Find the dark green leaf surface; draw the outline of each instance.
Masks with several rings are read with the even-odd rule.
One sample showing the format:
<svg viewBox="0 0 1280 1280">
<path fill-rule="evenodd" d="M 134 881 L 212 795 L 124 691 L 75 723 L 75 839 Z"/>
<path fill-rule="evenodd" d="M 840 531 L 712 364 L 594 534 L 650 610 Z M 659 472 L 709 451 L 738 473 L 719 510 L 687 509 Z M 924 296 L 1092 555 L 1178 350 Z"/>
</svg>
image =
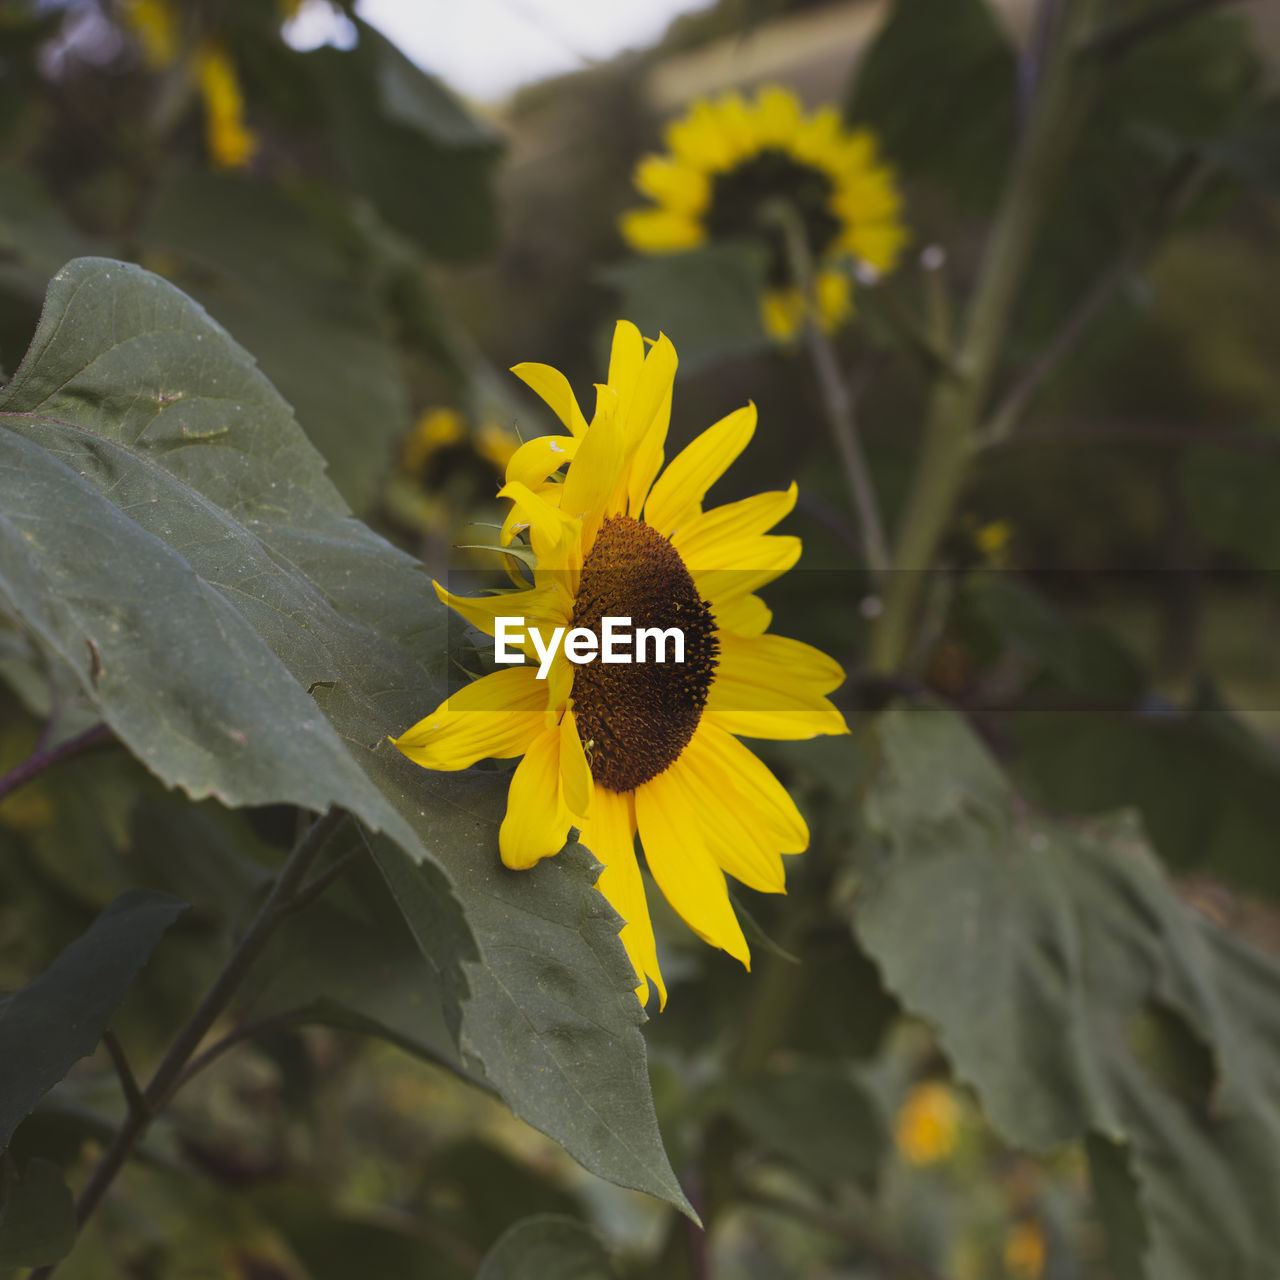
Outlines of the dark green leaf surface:
<svg viewBox="0 0 1280 1280">
<path fill-rule="evenodd" d="M 18 1124 L 79 1059 L 92 1053 L 143 964 L 169 926 L 186 906 L 168 895 L 133 889 L 116 900 L 83 935 L 64 950 L 47 971 L 10 997 L 0 1014 L 0 1148 L 7 1144 Z"/>
<path fill-rule="evenodd" d="M 519 874 L 501 868 L 496 835 L 505 801 L 505 774 L 431 774 L 411 764 L 385 741 L 431 711 L 443 697 L 447 632 L 443 612 L 417 565 L 351 518 L 282 400 L 241 349 L 196 306 L 156 276 L 116 263 L 86 259 L 59 273 L 29 356 L 0 400 L 0 487 L 0 596 L 47 647 L 71 663 L 119 736 L 163 781 L 235 805 L 290 801 L 315 810 L 341 803 L 409 853 L 379 844 L 379 861 L 421 949 L 439 973 L 445 1016 L 461 1037 L 464 1063 L 499 1089 L 507 1103 L 599 1175 L 688 1207 L 663 1153 L 649 1090 L 639 1008 L 614 914 L 593 887 L 595 864 L 579 851 Z"/>
<path fill-rule="evenodd" d="M 70 265 L 53 280 L 42 321 L 26 358 L 0 397 L 0 597 L 49 651 L 70 665 L 117 735 L 167 784 L 235 805 L 287 801 L 318 811 L 338 802 L 416 849 L 412 833 L 377 794 L 306 694 L 310 684 L 330 680 L 377 642 L 372 627 L 337 611 L 344 597 L 376 591 L 412 564 L 350 518 L 284 402 L 238 346 L 192 302 L 154 276 L 123 264 L 88 258 Z"/>
<path fill-rule="evenodd" d="M 307 436 L 326 458 L 334 485 L 358 512 L 370 508 L 397 441 L 411 423 L 402 373 L 368 264 L 344 260 L 318 222 L 296 201 L 259 182 L 187 169 L 170 176 L 155 194 L 142 237 L 145 258 L 205 307 L 256 357 L 264 373 L 292 406 Z"/>
<path fill-rule="evenodd" d="M 733 1083 L 722 1098 L 725 1109 L 765 1148 L 788 1160 L 803 1174 L 830 1188 L 853 1182 L 870 1191 L 882 1164 L 887 1137 L 883 1119 L 874 1101 L 845 1068 L 835 1064 L 797 1063 L 787 1068 L 763 1072 Z"/>
<path fill-rule="evenodd" d="M 748 244 L 720 243 L 678 254 L 634 258 L 602 269 L 600 279 L 621 292 L 617 313 L 631 319 L 648 336 L 665 332 L 680 353 L 681 367 L 686 370 L 724 357 L 767 348 L 771 344 L 760 321 L 760 301 L 764 286 L 764 250 Z"/>
<path fill-rule="evenodd" d="M 995 1127 L 1019 1145 L 1041 1150 L 1095 1132 L 1128 1145 L 1150 1236 L 1146 1275 L 1162 1280 L 1188 1280 L 1214 1274 L 1264 1280 L 1280 1252 L 1280 1082 L 1274 1065 L 1280 973 L 1274 964 L 1223 938 L 1175 897 L 1131 824 L 1115 823 L 1090 830 L 1056 828 L 1015 815 L 1013 794 L 995 765 L 957 717 L 936 709 L 892 712 L 883 722 L 884 772 L 869 802 L 870 823 L 887 845 L 888 857 L 870 876 L 856 912 L 856 929 L 903 1003 L 935 1024 L 960 1077 L 975 1086 Z M 1206 1053 L 1212 1072 L 1212 1089 L 1202 1088 Z M 1160 1010 L 1160 1033 L 1151 1037 L 1151 1010 Z"/>
<path fill-rule="evenodd" d="M 438 80 L 414 65 L 391 42 L 366 24 L 358 21 L 359 43 L 354 51 L 320 50 L 309 56 L 331 112 L 341 163 L 355 186 L 373 202 L 384 219 L 435 257 L 451 260 L 473 260 L 490 252 L 496 242 L 497 220 L 492 185 L 493 168 L 500 152 L 499 138 L 469 115 Z"/>
<path fill-rule="evenodd" d="M 663 1151 L 650 1092 L 633 973 L 615 938 L 621 923 L 605 899 L 591 887 L 598 869 L 586 850 L 576 845 L 524 872 L 507 871 L 497 857 L 497 829 L 506 777 L 460 777 L 432 823 L 469 828 L 469 838 L 451 842 L 443 860 L 466 911 L 484 961 L 463 966 L 472 997 L 463 1004 L 460 1043 L 465 1063 L 489 1080 L 519 1116 L 558 1140 L 587 1167 L 614 1182 L 647 1192 L 690 1211 Z M 441 946 L 434 899 L 421 885 L 423 871 L 386 843 L 377 845 L 380 864 L 425 954 L 435 959 Z M 412 788 L 415 779 L 408 773 L 401 784 Z"/>
<path fill-rule="evenodd" d="M 614 1280 L 616 1274 L 606 1253 L 596 1238 L 580 1223 L 570 1218 L 551 1215 L 539 1215 L 515 1224 L 497 1243 L 486 1257 L 475 1280 L 559 1280 Z"/>
<path fill-rule="evenodd" d="M 75 1216 L 72 1198 L 58 1165 L 44 1159 L 33 1158 L 0 1202 L 0 1268 L 39 1266 L 59 1261 L 70 1251 L 75 1238 Z"/>
<path fill-rule="evenodd" d="M 908 177 L 923 176 L 939 181 L 954 192 L 962 204 L 985 207 L 993 203 L 1013 144 L 1015 111 L 1015 55 L 987 0 L 897 0 L 890 18 L 857 68 L 846 107 L 848 121 L 875 129 L 885 157 Z"/>
</svg>

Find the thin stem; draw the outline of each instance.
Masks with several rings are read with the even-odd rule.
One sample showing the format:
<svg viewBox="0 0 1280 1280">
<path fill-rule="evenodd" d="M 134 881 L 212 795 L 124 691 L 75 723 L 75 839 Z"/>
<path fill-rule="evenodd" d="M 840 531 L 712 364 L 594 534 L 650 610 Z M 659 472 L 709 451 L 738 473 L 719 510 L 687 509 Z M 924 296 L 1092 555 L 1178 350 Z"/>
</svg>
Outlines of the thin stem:
<svg viewBox="0 0 1280 1280">
<path fill-rule="evenodd" d="M 977 448 L 986 448 L 1004 439 L 1016 428 L 1031 401 L 1044 382 L 1076 345 L 1103 311 L 1136 265 L 1136 254 L 1132 247 L 1120 254 L 1100 276 L 1021 377 L 1007 393 L 991 417 L 986 427 L 979 432 L 975 443 Z"/>
<path fill-rule="evenodd" d="M 239 1025 L 208 1048 L 190 1059 L 183 1070 L 174 1087 L 173 1093 L 178 1092 L 192 1079 L 233 1048 L 252 1039 L 296 1024 L 306 1018 L 306 1009 L 296 1008 L 254 1021 Z"/>
<path fill-rule="evenodd" d="M 968 308 L 957 361 L 958 377 L 940 379 L 934 389 L 925 427 L 922 454 L 902 518 L 893 558 L 895 569 L 882 613 L 873 630 L 868 658 L 871 669 L 882 674 L 901 669 L 922 585 L 960 493 L 974 446 L 974 436 L 1038 230 L 1049 207 L 1052 191 L 1071 146 L 1087 98 L 1073 78 L 1072 50 L 1090 20 L 1096 0 L 1075 0 L 1065 8 L 1057 41 L 1047 55 L 1036 98 L 987 246 L 979 280 Z"/>
<path fill-rule="evenodd" d="M 1030 402 L 1045 380 L 1068 354 L 1105 308 L 1124 281 L 1140 264 L 1158 237 L 1184 210 L 1203 183 L 1208 168 L 1198 159 L 1185 159 L 1176 166 L 1155 206 L 1155 212 L 1146 218 L 1076 306 L 1040 354 L 1002 400 L 985 427 L 979 431 L 975 442 L 980 449 L 1002 440 L 1014 430 Z"/>
<path fill-rule="evenodd" d="M 111 1058 L 128 1105 L 130 1113 L 146 1113 L 147 1105 L 123 1047 L 113 1031 L 109 1029 L 103 1033 L 102 1041 Z"/>
<path fill-rule="evenodd" d="M 888 1274 L 908 1280 L 945 1280 L 942 1275 L 926 1264 L 898 1249 L 871 1230 L 827 1209 L 777 1194 L 746 1188 L 742 1193 L 742 1199 L 747 1203 L 782 1214 L 812 1226 L 841 1240 L 877 1264 Z"/>
<path fill-rule="evenodd" d="M 890 566 L 884 529 L 877 499 L 856 425 L 854 400 L 840 372 L 833 346 L 817 321 L 813 263 L 802 225 L 793 207 L 788 202 L 781 202 L 771 208 L 768 216 L 782 231 L 786 245 L 790 271 L 804 302 L 804 336 L 817 376 L 828 426 L 840 455 L 859 525 L 866 566 L 877 580 L 886 573 Z"/>
<path fill-rule="evenodd" d="M 1081 55 L 1110 60 L 1122 57 L 1145 40 L 1194 17 L 1243 0 L 1171 0 L 1166 5 L 1144 12 L 1133 18 L 1119 21 L 1104 28 L 1079 46 L 1078 51 Z"/>
<path fill-rule="evenodd" d="M 368 851 L 368 845 L 362 842 L 342 854 L 328 867 L 297 893 L 288 903 L 281 907 L 281 914 L 292 915 L 308 906 L 321 896 L 330 886 L 344 875 L 354 864 L 363 859 Z"/>
<path fill-rule="evenodd" d="M 148 1129 L 153 1118 L 165 1108 L 182 1082 L 186 1068 L 205 1036 L 228 1005 L 281 920 L 317 858 L 347 815 L 342 810 L 332 809 L 310 826 L 288 857 L 262 907 L 190 1019 L 178 1033 L 141 1096 L 141 1107 L 133 1107 L 80 1194 L 76 1207 L 77 1228 L 85 1225 Z M 29 1280 L 45 1280 L 53 1274 L 56 1263 L 33 1272 Z"/>
<path fill-rule="evenodd" d="M 0 801 L 54 765 L 111 739 L 112 732 L 107 725 L 101 724 L 93 727 L 51 749 L 35 751 L 26 761 L 0 776 Z"/>
</svg>

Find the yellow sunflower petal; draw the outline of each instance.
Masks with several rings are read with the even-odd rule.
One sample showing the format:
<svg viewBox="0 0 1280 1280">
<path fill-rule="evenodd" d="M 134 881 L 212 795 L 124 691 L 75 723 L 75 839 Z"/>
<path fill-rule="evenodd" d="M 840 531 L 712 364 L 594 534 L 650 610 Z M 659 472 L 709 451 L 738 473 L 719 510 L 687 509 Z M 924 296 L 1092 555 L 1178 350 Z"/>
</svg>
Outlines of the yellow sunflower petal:
<svg viewBox="0 0 1280 1280">
<path fill-rule="evenodd" d="M 640 192 L 674 212 L 694 216 L 701 214 L 709 201 L 711 188 L 705 172 L 673 158 L 651 154 L 643 157 L 637 164 L 633 182 Z"/>
<path fill-rule="evenodd" d="M 716 681 L 727 680 L 773 689 L 783 698 L 793 691 L 800 695 L 823 695 L 839 687 L 845 680 L 845 672 L 839 663 L 817 648 L 789 637 L 771 634 L 750 638 L 730 636 L 722 639 Z"/>
<path fill-rule="evenodd" d="M 624 456 L 624 441 L 615 398 L 602 395 L 589 430 L 569 468 L 563 487 L 559 510 L 575 523 L 575 534 L 585 551 L 591 546 L 618 482 Z"/>
<path fill-rule="evenodd" d="M 391 741 L 406 756 L 423 767 L 448 771 L 466 768 L 484 758 L 505 758 L 522 754 L 544 726 L 547 695 L 531 668 L 519 666 L 488 675 L 460 689 L 428 716 Z"/>
<path fill-rule="evenodd" d="M 497 617 L 545 618 L 552 615 L 556 602 L 554 589 L 550 587 L 535 587 L 525 591 L 511 592 L 485 597 L 467 597 L 454 595 L 434 580 L 433 586 L 441 602 L 488 635 L 494 635 Z"/>
<path fill-rule="evenodd" d="M 673 253 L 695 248 L 706 240 L 706 229 L 695 217 L 663 208 L 638 208 L 623 212 L 619 221 L 619 229 L 625 241 L 633 248 L 643 253 Z"/>
<path fill-rule="evenodd" d="M 589 816 L 593 789 L 593 781 L 578 731 L 574 714 L 571 709 L 562 716 L 560 724 L 560 773 L 565 801 L 571 813 L 579 820 L 585 820 Z"/>
<path fill-rule="evenodd" d="M 903 227 L 894 223 L 878 222 L 857 225 L 849 229 L 842 238 L 842 246 L 859 259 L 884 274 L 893 270 L 896 266 L 902 250 L 908 241 L 908 234 Z"/>
<path fill-rule="evenodd" d="M 569 564 L 579 533 L 579 524 L 571 516 L 521 482 L 508 482 L 499 492 L 498 497 L 509 499 L 522 513 L 528 524 L 531 545 L 540 565 L 553 570 L 564 568 Z"/>
<path fill-rule="evenodd" d="M 752 594 L 709 601 L 718 629 L 746 636 L 760 635 L 767 630 L 772 620 L 772 612 L 759 596 Z"/>
<path fill-rule="evenodd" d="M 691 805 L 679 786 L 673 786 L 667 773 L 659 775 L 635 790 L 636 820 L 650 871 L 668 901 L 689 927 L 707 942 L 729 953 L 750 968 L 749 950 L 728 896 L 723 873 L 708 849 L 703 834 L 705 818 Z"/>
<path fill-rule="evenodd" d="M 560 727 L 542 729 L 529 745 L 512 778 L 508 796 L 507 810 L 499 831 L 499 845 L 503 863 L 514 870 L 527 869 L 543 858 L 556 854 L 563 848 L 572 817 L 564 799 L 560 775 Z"/>
<path fill-rule="evenodd" d="M 823 709 L 779 710 L 774 709 L 756 710 L 731 709 L 723 710 L 708 706 L 704 712 L 704 722 L 709 723 L 728 733 L 743 737 L 765 740 L 808 740 L 818 736 L 846 734 L 850 731 L 842 714 L 828 699 L 822 698 Z"/>
<path fill-rule="evenodd" d="M 751 403 L 725 417 L 701 434 L 674 458 L 652 487 L 645 508 L 645 520 L 669 537 L 682 519 L 700 513 L 700 504 L 707 491 L 741 453 L 754 434 L 757 418 L 755 405 Z"/>
<path fill-rule="evenodd" d="M 548 365 L 537 363 L 522 363 L 512 367 L 511 371 L 542 399 L 575 438 L 586 434 L 587 424 L 567 379 L 561 372 Z"/>
<path fill-rule="evenodd" d="M 819 324 L 823 331 L 829 333 L 833 332 L 846 322 L 853 313 L 852 288 L 849 276 L 842 270 L 828 269 L 819 272 L 815 279 L 815 300 Z"/>
<path fill-rule="evenodd" d="M 712 173 L 725 170 L 733 165 L 740 155 L 733 138 L 726 135 L 716 106 L 705 98 L 694 102 L 685 116 L 670 123 L 665 132 L 666 147 L 676 158 L 693 168 Z"/>
<path fill-rule="evenodd" d="M 781 856 L 755 821 L 752 809 L 740 801 L 720 762 L 699 730 L 685 748 L 678 761 L 668 772 L 672 785 L 682 789 L 693 809 L 703 816 L 701 832 L 710 851 L 723 870 L 751 888 L 768 893 L 785 893 L 785 873 Z"/>
<path fill-rule="evenodd" d="M 802 852 L 809 844 L 809 834 L 807 826 L 790 796 L 765 765 L 746 747 L 730 734 L 704 720 L 696 731 L 704 737 L 704 746 L 719 762 L 725 793 L 739 805 L 748 808 L 760 830 L 773 842 L 780 853 Z"/>
<path fill-rule="evenodd" d="M 674 347 L 664 334 L 660 334 L 645 358 L 633 390 L 620 407 L 625 465 L 619 477 L 610 506 L 610 514 L 625 510 L 638 514 L 662 463 L 670 417 L 677 358 Z"/>
<path fill-rule="evenodd" d="M 797 288 L 768 289 L 761 297 L 761 321 L 766 333 L 771 337 L 782 342 L 789 342 L 797 336 L 803 323 L 805 311 L 804 297 Z"/>
<path fill-rule="evenodd" d="M 802 113 L 799 101 L 793 93 L 779 86 L 771 86 L 763 89 L 758 93 L 756 111 L 756 124 L 757 134 L 762 148 L 776 148 L 790 150 L 790 146 L 800 126 Z"/>
<path fill-rule="evenodd" d="M 700 552 L 709 552 L 722 540 L 731 540 L 763 534 L 788 515 L 794 507 L 798 493 L 797 485 L 793 482 L 787 490 L 766 492 L 714 508 L 683 524 L 672 540 L 686 563 L 697 563 Z"/>
<path fill-rule="evenodd" d="M 802 549 L 800 539 L 789 536 L 771 535 L 742 542 L 742 558 L 736 562 L 740 567 L 703 568 L 690 565 L 691 574 L 701 596 L 717 611 L 725 603 L 739 597 L 751 594 L 793 567 L 798 560 Z M 733 563 L 732 556 L 723 543 L 716 549 Z"/>
<path fill-rule="evenodd" d="M 616 323 L 612 339 L 607 378 L 607 384 L 616 392 L 620 402 L 629 399 L 639 379 L 645 359 L 645 348 L 643 338 L 638 328 L 630 321 L 621 320 Z"/>
<path fill-rule="evenodd" d="M 539 486 L 575 456 L 580 442 L 580 437 L 549 435 L 532 438 L 519 446 L 511 456 L 506 466 L 505 478 L 509 482 L 523 483 L 537 494 Z"/>
<path fill-rule="evenodd" d="M 631 797 L 596 786 L 592 799 L 590 819 L 581 827 L 579 839 L 604 867 L 595 887 L 603 894 L 625 922 L 619 934 L 638 979 L 637 995 L 642 1005 L 647 1003 L 650 978 L 658 988 L 660 1009 L 665 1006 L 667 993 L 658 963 L 655 941 L 642 878 L 634 847 L 636 827 Z"/>
</svg>

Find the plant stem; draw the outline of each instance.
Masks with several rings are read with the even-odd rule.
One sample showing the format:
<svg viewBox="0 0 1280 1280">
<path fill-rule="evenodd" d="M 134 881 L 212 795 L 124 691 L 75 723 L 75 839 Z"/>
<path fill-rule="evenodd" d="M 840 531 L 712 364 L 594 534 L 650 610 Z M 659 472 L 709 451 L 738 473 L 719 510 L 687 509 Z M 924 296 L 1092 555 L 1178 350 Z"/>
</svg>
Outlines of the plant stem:
<svg viewBox="0 0 1280 1280">
<path fill-rule="evenodd" d="M 109 1054 L 117 1074 L 131 1114 L 138 1112 L 146 1113 L 147 1105 L 123 1047 L 113 1031 L 109 1029 L 103 1033 L 102 1041 Z"/>
<path fill-rule="evenodd" d="M 230 1001 L 281 920 L 317 858 L 347 815 L 341 810 L 333 809 L 314 822 L 294 847 L 258 913 L 188 1022 L 181 1028 L 139 1099 L 141 1106 L 134 1105 L 82 1191 L 76 1205 L 77 1228 L 84 1226 L 149 1128 L 153 1118 L 164 1109 L 184 1079 L 187 1064 Z M 29 1280 L 44 1280 L 53 1275 L 55 1263 L 33 1272 Z"/>
<path fill-rule="evenodd" d="M 106 724 L 99 724 L 49 750 L 38 750 L 24 762 L 0 777 L 0 801 L 53 765 L 109 740 L 113 734 Z"/>
<path fill-rule="evenodd" d="M 1098 317 L 1130 273 L 1137 269 L 1158 237 L 1185 209 L 1197 191 L 1201 189 L 1208 170 L 1200 159 L 1188 158 L 1176 165 L 1150 215 L 1145 217 L 1109 266 L 1104 270 L 1023 375 L 1003 398 L 985 426 L 977 434 L 976 445 L 982 449 L 999 442 L 1014 430 L 1037 390 Z"/>
<path fill-rule="evenodd" d="M 865 562 L 870 573 L 879 580 L 890 567 L 884 528 L 875 491 L 857 429 L 853 397 L 841 374 L 833 346 L 817 321 L 813 263 L 802 224 L 790 203 L 783 200 L 769 209 L 768 218 L 783 231 L 791 275 L 804 301 L 803 335 L 816 373 L 828 427 L 840 456 L 858 521 Z"/>
<path fill-rule="evenodd" d="M 976 431 L 1023 276 L 1057 178 L 1071 146 L 1084 106 L 1071 54 L 1092 15 L 1097 0 L 1076 0 L 1065 7 L 1059 32 L 1044 65 L 1037 94 L 987 246 L 977 286 L 968 307 L 956 362 L 958 375 L 937 380 L 925 425 L 922 455 L 900 524 L 893 560 L 895 571 L 886 596 L 885 608 L 872 632 L 868 665 L 880 675 L 901 669 L 923 582 L 951 516 L 967 472 Z"/>
</svg>

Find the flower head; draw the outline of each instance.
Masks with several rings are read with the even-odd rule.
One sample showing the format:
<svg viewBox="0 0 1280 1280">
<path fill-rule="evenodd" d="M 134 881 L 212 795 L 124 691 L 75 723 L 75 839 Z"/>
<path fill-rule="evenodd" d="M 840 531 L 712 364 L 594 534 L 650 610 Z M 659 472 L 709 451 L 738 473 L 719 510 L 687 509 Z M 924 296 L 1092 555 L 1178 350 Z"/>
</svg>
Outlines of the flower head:
<svg viewBox="0 0 1280 1280">
<path fill-rule="evenodd" d="M 763 240 L 768 248 L 767 287 L 761 301 L 762 322 L 772 335 L 785 339 L 795 335 L 803 321 L 807 303 L 796 285 L 777 211 L 782 204 L 796 221 L 815 267 L 814 300 L 817 321 L 830 332 L 852 314 L 850 265 L 860 265 L 880 275 L 892 271 L 907 236 L 899 217 L 901 200 L 891 171 L 877 160 L 875 138 L 866 130 L 847 131 L 834 107 L 806 115 L 795 95 L 780 86 L 763 87 L 751 101 L 735 93 L 694 102 L 687 114 L 667 127 L 667 154 L 644 156 L 635 169 L 634 184 L 655 205 L 626 211 L 620 224 L 625 240 L 642 253 L 685 251 L 709 240 L 744 238 Z"/>
<path fill-rule="evenodd" d="M 235 66 L 227 50 L 217 41 L 204 41 L 195 53 L 195 74 L 204 105 L 206 144 L 211 161 L 217 168 L 234 169 L 245 168 L 260 148 L 258 136 L 246 123 L 244 97 Z"/>
<path fill-rule="evenodd" d="M 698 936 L 749 964 L 748 948 L 728 895 L 725 872 L 760 892 L 785 892 L 782 854 L 798 853 L 809 843 L 807 827 L 787 792 L 737 737 L 798 739 L 848 731 L 843 718 L 826 696 L 844 680 L 840 665 L 807 644 L 767 633 L 772 614 L 755 592 L 796 564 L 800 540 L 768 533 L 795 505 L 796 486 L 705 510 L 704 495 L 750 441 L 757 420 L 754 405 L 739 409 L 707 429 L 662 470 L 677 354 L 664 336 L 646 350 L 637 328 L 623 321 L 616 328 L 607 383 L 600 386 L 589 424 L 562 373 L 542 364 L 519 365 L 513 371 L 547 402 L 569 432 L 527 440 L 510 459 L 500 496 L 511 501 L 501 543 L 525 540 L 536 563 L 531 582 L 504 595 L 468 599 L 435 587 L 444 602 L 491 636 L 502 618 L 520 616 L 545 636 L 560 627 L 605 635 L 607 618 L 629 618 L 635 628 L 679 629 L 684 661 L 577 664 L 559 648 L 539 679 L 537 663 L 502 668 L 462 688 L 393 742 L 406 756 L 428 769 L 461 769 L 487 757 L 522 757 L 513 775 L 498 843 L 507 866 L 524 869 L 562 849 L 571 825 L 604 866 L 597 885 L 625 921 L 621 936 L 634 967 L 641 1001 L 647 1000 L 650 979 L 666 998 L 635 845 L 638 832 L 650 873 L 672 906 Z M 541 659 L 529 633 L 523 651 Z"/>
<path fill-rule="evenodd" d="M 913 1087 L 900 1109 L 896 1119 L 894 1133 L 895 1146 L 907 1162 L 917 1167 L 939 1163 L 949 1157 L 957 1145 L 961 1120 L 961 1107 L 953 1089 L 940 1081 L 926 1081 Z"/>
</svg>

